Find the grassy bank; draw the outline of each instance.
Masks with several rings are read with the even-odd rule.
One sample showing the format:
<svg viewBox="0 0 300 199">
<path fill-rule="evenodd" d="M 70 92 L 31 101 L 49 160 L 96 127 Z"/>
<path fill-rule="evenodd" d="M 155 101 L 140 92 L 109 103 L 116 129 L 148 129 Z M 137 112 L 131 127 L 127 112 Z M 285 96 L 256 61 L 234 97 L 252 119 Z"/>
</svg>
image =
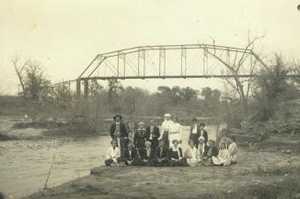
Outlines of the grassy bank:
<svg viewBox="0 0 300 199">
<path fill-rule="evenodd" d="M 261 147 L 251 148 L 245 147 L 241 149 L 238 164 L 227 167 L 210 167 L 206 166 L 194 167 L 127 167 L 113 168 L 99 167 L 91 170 L 91 175 L 73 181 L 51 189 L 31 195 L 26 199 L 49 198 L 57 199 L 60 198 L 162 198 L 242 198 L 248 199 L 259 198 L 263 199 L 270 198 L 299 198 L 300 188 L 300 157 L 297 148 L 300 143 L 299 136 L 288 138 L 282 137 L 277 139 L 295 143 L 289 146 L 290 151 L 287 153 L 276 146 L 269 143 L 265 148 Z M 297 144 L 294 140 L 298 140 Z"/>
</svg>

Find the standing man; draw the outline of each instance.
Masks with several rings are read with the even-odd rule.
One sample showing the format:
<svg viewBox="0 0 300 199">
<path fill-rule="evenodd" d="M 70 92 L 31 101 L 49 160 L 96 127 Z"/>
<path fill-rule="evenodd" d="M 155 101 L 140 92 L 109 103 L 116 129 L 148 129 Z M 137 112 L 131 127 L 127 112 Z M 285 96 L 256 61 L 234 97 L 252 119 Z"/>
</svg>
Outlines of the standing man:
<svg viewBox="0 0 300 199">
<path fill-rule="evenodd" d="M 190 133 L 189 140 L 193 142 L 189 142 L 189 143 L 193 143 L 194 144 L 196 148 L 198 148 L 199 138 L 200 129 L 198 123 L 197 118 L 193 118 L 193 123 L 191 127 Z"/>
<path fill-rule="evenodd" d="M 199 128 L 200 126 L 200 130 L 199 139 L 205 140 L 204 141 L 206 147 L 207 146 L 208 138 L 208 134 L 206 130 L 205 129 L 205 125 L 206 127 L 205 123 L 200 123 Z"/>
<path fill-rule="evenodd" d="M 128 134 L 126 126 L 122 121 L 122 116 L 118 114 L 113 117 L 113 119 L 114 121 L 111 126 L 110 131 L 111 138 L 116 141 L 117 145 L 120 149 L 120 153 L 121 157 L 120 156 L 121 161 L 125 161 L 127 160 L 128 152 Z"/>
<path fill-rule="evenodd" d="M 204 123 L 200 123 L 198 126 L 197 118 L 194 118 L 190 133 L 190 137 L 189 139 L 193 141 L 194 145 L 198 148 L 199 142 L 200 139 L 204 141 L 205 145 L 207 145 L 208 137 L 207 131 L 203 128 L 205 128 L 205 124 Z"/>
<path fill-rule="evenodd" d="M 159 129 L 155 124 L 154 120 L 150 120 L 150 127 L 149 125 L 146 129 L 146 138 L 151 144 L 151 153 L 150 157 L 155 159 L 159 152 L 159 141 L 160 133 Z"/>
</svg>

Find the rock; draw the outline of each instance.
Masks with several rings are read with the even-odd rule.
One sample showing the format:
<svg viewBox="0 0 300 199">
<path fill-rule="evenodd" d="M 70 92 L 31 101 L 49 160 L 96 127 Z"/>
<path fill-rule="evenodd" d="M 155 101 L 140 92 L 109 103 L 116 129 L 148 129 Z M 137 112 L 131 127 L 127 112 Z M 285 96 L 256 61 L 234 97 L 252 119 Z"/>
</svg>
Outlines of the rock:
<svg viewBox="0 0 300 199">
<path fill-rule="evenodd" d="M 285 149 L 287 150 L 282 149 L 281 152 L 287 154 L 291 154 L 292 152 L 292 150 L 290 149 Z"/>
<path fill-rule="evenodd" d="M 285 153 L 290 154 L 292 151 L 289 149 L 288 148 L 285 152 Z"/>
</svg>

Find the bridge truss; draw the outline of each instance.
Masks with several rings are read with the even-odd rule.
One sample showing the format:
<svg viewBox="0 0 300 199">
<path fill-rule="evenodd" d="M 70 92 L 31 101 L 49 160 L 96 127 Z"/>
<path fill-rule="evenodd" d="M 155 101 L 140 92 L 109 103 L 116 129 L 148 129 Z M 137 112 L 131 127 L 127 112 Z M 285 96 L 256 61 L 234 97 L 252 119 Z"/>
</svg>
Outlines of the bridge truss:
<svg viewBox="0 0 300 199">
<path fill-rule="evenodd" d="M 71 82 L 76 82 L 76 90 L 77 96 L 81 96 L 82 84 L 84 89 L 84 96 L 88 96 L 89 92 L 89 82 L 97 80 L 124 79 L 155 79 L 178 78 L 253 78 L 261 67 L 266 67 L 266 65 L 252 49 L 250 45 L 245 48 L 240 48 L 225 46 L 205 44 L 185 44 L 183 45 L 161 45 L 141 46 L 113 51 L 101 54 L 97 54 L 82 72 L 76 80 L 62 82 L 62 84 L 71 84 Z"/>
</svg>

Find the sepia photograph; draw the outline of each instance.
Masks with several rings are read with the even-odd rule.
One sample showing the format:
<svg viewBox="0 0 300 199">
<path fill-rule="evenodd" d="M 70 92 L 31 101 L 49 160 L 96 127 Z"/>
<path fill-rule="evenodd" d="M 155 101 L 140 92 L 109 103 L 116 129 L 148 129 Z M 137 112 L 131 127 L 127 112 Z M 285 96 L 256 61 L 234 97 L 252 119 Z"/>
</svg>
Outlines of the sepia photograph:
<svg viewBox="0 0 300 199">
<path fill-rule="evenodd" d="M 230 0 L 224 1 L 210 0 L 4 0 L 0 0 L 0 199 L 300 199 L 300 0 Z"/>
</svg>

